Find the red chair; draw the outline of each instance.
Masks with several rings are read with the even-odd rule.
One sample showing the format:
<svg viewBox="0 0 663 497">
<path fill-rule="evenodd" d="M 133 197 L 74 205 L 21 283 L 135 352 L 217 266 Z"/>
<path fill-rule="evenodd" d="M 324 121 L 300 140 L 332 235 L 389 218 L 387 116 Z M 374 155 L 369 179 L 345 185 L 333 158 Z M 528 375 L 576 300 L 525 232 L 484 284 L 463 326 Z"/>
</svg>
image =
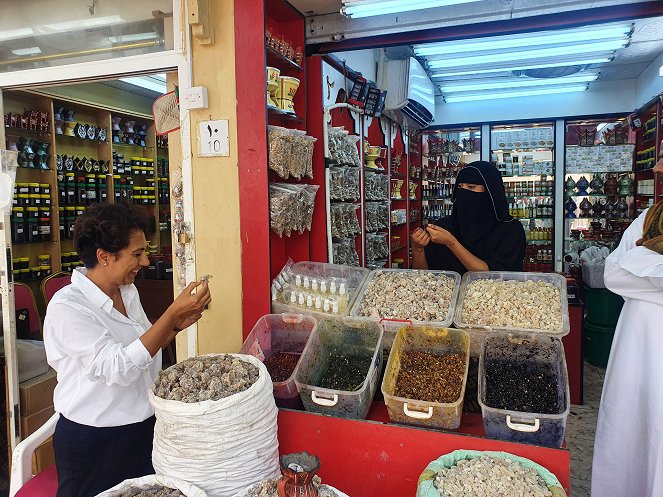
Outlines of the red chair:
<svg viewBox="0 0 663 497">
<path fill-rule="evenodd" d="M 29 286 L 23 283 L 14 283 L 14 289 L 15 309 L 28 309 L 29 327 L 29 331 L 31 335 L 38 334 L 41 340 L 42 332 L 42 327 L 34 294 Z"/>
<path fill-rule="evenodd" d="M 41 291 L 46 305 L 47 305 L 55 293 L 71 283 L 71 274 L 66 272 L 57 272 L 44 279 L 41 284 Z"/>
</svg>

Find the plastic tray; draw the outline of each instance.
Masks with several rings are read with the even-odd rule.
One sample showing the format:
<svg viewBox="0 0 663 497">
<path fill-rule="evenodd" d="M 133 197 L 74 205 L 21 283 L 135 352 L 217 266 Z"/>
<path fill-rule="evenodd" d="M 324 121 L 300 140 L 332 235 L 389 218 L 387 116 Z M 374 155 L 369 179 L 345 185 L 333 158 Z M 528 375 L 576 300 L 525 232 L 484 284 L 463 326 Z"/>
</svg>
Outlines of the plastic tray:
<svg viewBox="0 0 663 497">
<path fill-rule="evenodd" d="M 567 369 L 562 341 L 552 337 L 539 335 L 526 336 L 500 332 L 486 337 L 483 342 L 479 363 L 479 403 L 481 407 L 485 432 L 488 437 L 517 442 L 528 443 L 552 447 L 561 447 L 563 443 L 567 418 L 570 411 L 570 398 Z M 558 414 L 546 414 L 515 411 L 494 408 L 486 404 L 486 384 L 485 380 L 486 368 L 490 361 L 497 359 L 504 359 L 545 364 L 557 376 L 558 394 L 563 411 Z"/>
<path fill-rule="evenodd" d="M 453 321 L 454 312 L 461 282 L 461 278 L 459 274 L 451 271 L 429 270 L 391 269 L 379 269 L 371 272 L 360 289 L 351 311 L 350 314 L 353 318 L 373 320 L 382 324 L 384 329 L 383 347 L 389 350 L 392 345 L 399 329 L 406 325 L 412 325 L 417 326 L 430 325 L 445 328 L 451 325 Z M 370 283 L 380 273 L 410 272 L 414 271 L 444 275 L 454 278 L 455 282 L 446 317 L 444 320 L 432 321 L 422 321 L 409 319 L 407 316 L 396 318 L 386 318 L 382 317 L 378 318 L 368 317 L 359 315 L 361 304 L 364 299 Z"/>
<path fill-rule="evenodd" d="M 244 342 L 239 354 L 253 355 L 262 361 L 270 358 L 273 354 L 281 352 L 302 353 L 311 334 L 317 324 L 317 319 L 299 314 L 268 314 L 259 319 Z M 294 378 L 296 368 L 287 380 L 280 382 L 273 382 L 274 397 L 278 405 L 282 407 L 301 407 L 298 393 Z"/>
<path fill-rule="evenodd" d="M 385 373 L 381 388 L 391 421 L 433 428 L 452 430 L 459 428 L 462 413 L 469 362 L 469 334 L 463 330 L 440 328 L 425 326 L 411 326 L 400 329 L 396 337 L 385 369 Z M 395 387 L 401 364 L 400 360 L 403 352 L 411 350 L 432 353 L 439 355 L 457 353 L 465 355 L 465 368 L 460 396 L 454 403 L 439 403 L 399 397 L 395 395 Z"/>
<path fill-rule="evenodd" d="M 308 411 L 348 418 L 365 419 L 367 415 L 375 393 L 382 363 L 382 328 L 377 322 L 362 320 L 327 318 L 320 321 L 312 333 L 301 357 L 295 373 L 295 382 L 305 409 Z M 364 381 L 358 389 L 350 392 L 323 388 L 316 386 L 322 375 L 328 368 L 330 356 L 334 352 L 343 352 L 371 356 L 371 366 Z"/>
<path fill-rule="evenodd" d="M 329 278 L 330 277 L 343 278 L 347 280 L 348 284 L 348 303 L 347 308 L 336 315 L 282 303 L 277 301 L 272 301 L 272 313 L 302 314 L 312 316 L 319 320 L 331 317 L 343 317 L 348 315 L 354 303 L 360 289 L 369 273 L 368 269 L 341 265 L 307 261 L 292 264 L 291 270 L 293 273 L 308 276 Z"/>
<path fill-rule="evenodd" d="M 567 295 L 566 278 L 561 275 L 553 273 L 502 272 L 494 271 L 487 271 L 485 272 L 467 272 L 463 277 L 460 286 L 459 294 L 453 319 L 455 327 L 467 329 L 471 339 L 471 356 L 475 357 L 479 355 L 483 338 L 495 331 L 503 331 L 532 334 L 533 333 L 557 337 L 566 336 L 570 330 Z M 555 285 L 560 291 L 560 303 L 562 315 L 562 327 L 557 330 L 549 330 L 530 328 L 491 327 L 474 323 L 467 323 L 462 320 L 462 312 L 468 285 L 474 281 L 483 279 L 521 281 L 541 281 Z"/>
</svg>

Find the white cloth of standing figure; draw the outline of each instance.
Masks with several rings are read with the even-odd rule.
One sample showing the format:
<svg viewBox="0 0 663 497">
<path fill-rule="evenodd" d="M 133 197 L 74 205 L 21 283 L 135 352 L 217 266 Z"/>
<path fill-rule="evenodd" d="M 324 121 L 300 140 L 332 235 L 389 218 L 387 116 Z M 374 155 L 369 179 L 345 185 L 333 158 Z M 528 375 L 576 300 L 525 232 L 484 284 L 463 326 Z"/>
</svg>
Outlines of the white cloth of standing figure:
<svg viewBox="0 0 663 497">
<path fill-rule="evenodd" d="M 663 496 L 663 395 L 663 255 L 635 244 L 642 235 L 645 213 L 642 213 L 625 232 L 619 247 L 606 259 L 605 282 L 607 288 L 626 299 L 616 330 L 606 373 L 597 426 L 594 451 L 591 491 L 592 497 L 659 497 Z"/>
</svg>

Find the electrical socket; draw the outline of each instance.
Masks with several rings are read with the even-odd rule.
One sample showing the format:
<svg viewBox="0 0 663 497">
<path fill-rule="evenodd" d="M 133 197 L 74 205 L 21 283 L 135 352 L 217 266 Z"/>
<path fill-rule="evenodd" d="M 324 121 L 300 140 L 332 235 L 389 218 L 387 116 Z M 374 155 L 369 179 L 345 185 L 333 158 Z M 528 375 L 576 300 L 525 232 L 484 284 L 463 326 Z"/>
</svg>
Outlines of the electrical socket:
<svg viewBox="0 0 663 497">
<path fill-rule="evenodd" d="M 204 109 L 208 108 L 208 95 L 207 88 L 203 86 L 189 88 L 181 95 L 180 102 L 183 107 L 188 110 L 200 109 Z"/>
</svg>

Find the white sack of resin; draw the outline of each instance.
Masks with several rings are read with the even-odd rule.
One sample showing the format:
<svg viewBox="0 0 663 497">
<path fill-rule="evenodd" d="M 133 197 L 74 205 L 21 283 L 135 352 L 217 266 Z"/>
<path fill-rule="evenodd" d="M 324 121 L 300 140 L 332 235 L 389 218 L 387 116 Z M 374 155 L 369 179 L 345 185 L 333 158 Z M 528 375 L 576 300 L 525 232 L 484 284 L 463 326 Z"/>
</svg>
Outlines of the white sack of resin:
<svg viewBox="0 0 663 497">
<path fill-rule="evenodd" d="M 152 459 L 157 474 L 169 475 L 190 481 L 213 497 L 231 497 L 253 483 L 279 475 L 277 427 L 277 410 L 273 395 L 272 381 L 264 365 L 257 359 L 251 356 L 235 354 L 211 354 L 189 359 L 164 371 L 147 394 L 155 410 L 156 419 Z M 174 389 L 168 386 L 168 377 L 172 378 Z M 202 397 L 194 391 L 198 385 L 202 393 Z M 170 400 L 161 396 L 184 400 Z"/>
<path fill-rule="evenodd" d="M 99 494 L 95 497 L 207 497 L 207 493 L 189 482 L 168 476 L 160 475 L 148 475 L 143 477 L 126 480 L 110 489 Z"/>
</svg>

